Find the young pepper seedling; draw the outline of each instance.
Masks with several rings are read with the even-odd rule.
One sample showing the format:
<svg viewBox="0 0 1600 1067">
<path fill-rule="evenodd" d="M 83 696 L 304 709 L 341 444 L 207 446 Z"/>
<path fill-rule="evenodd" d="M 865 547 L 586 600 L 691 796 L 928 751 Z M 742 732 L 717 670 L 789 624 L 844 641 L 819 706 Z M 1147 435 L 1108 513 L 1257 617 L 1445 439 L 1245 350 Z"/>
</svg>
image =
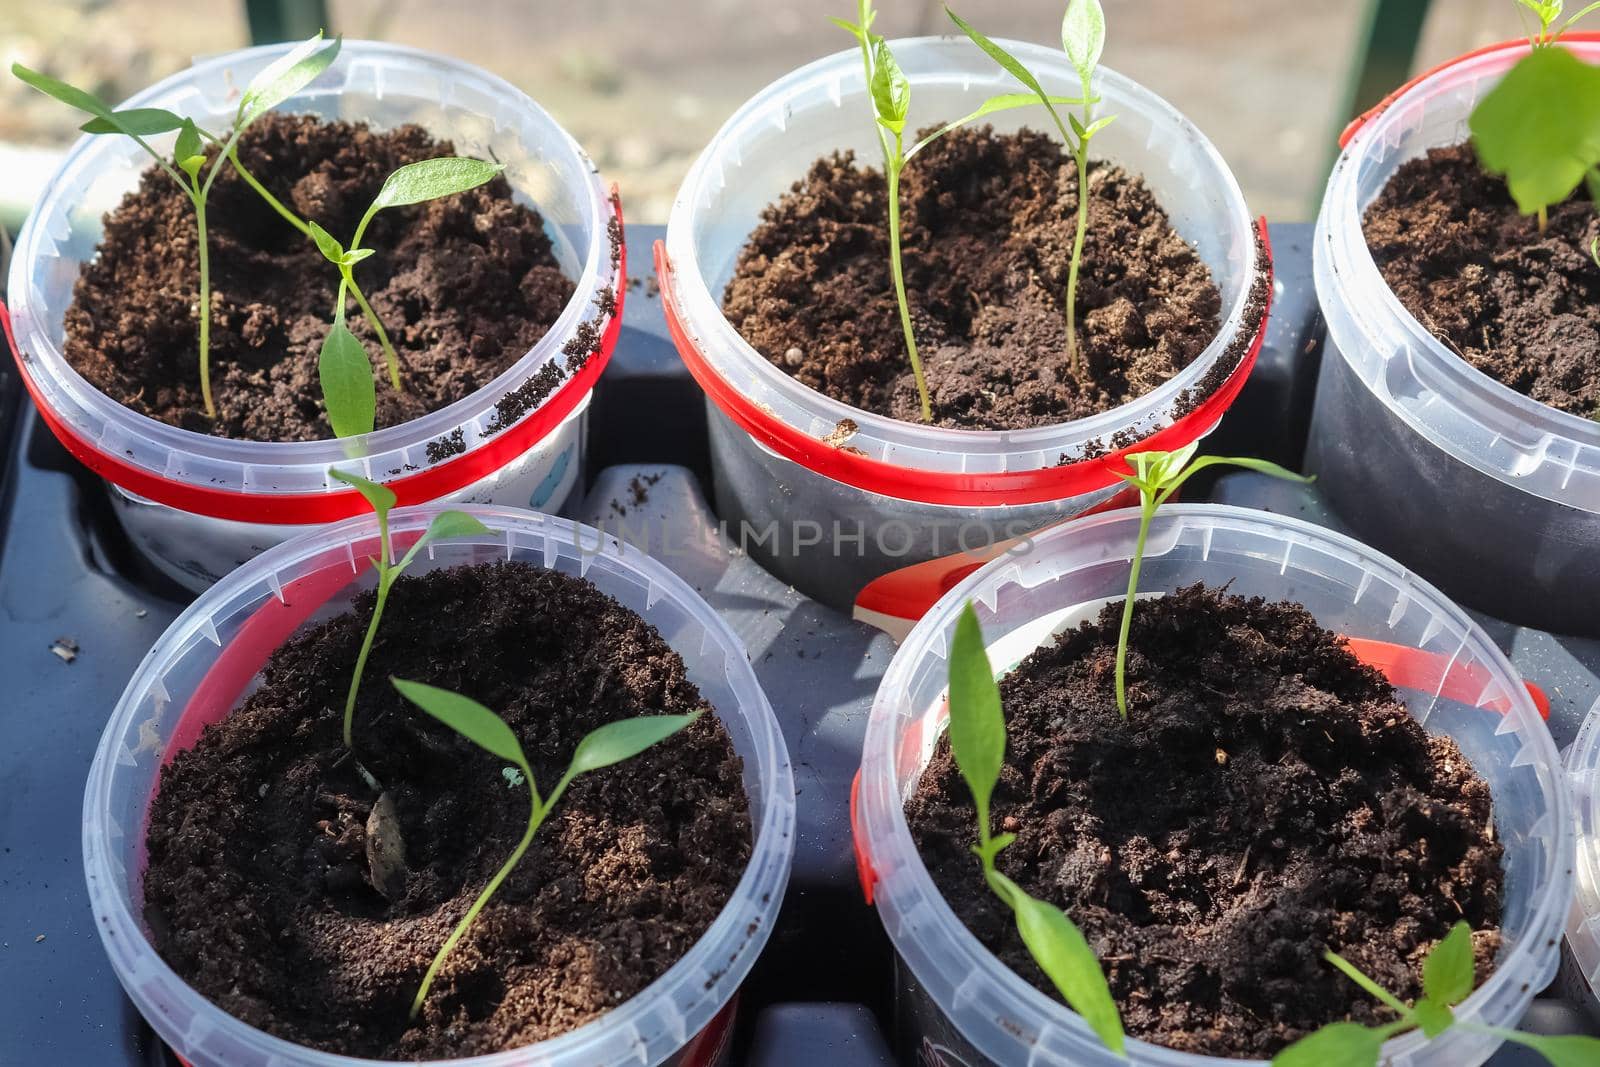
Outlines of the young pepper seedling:
<svg viewBox="0 0 1600 1067">
<path fill-rule="evenodd" d="M 1015 833 L 990 833 L 990 801 L 1004 761 L 1006 729 L 998 687 L 989 661 L 975 610 L 969 602 L 958 617 L 949 657 L 949 738 L 955 762 L 973 797 L 977 816 L 978 844 L 972 849 L 980 860 L 986 884 L 996 896 L 1012 910 L 1020 935 L 1031 956 L 1070 1006 L 1079 1013 L 1112 1052 L 1124 1055 L 1125 1036 L 1116 1005 L 1099 963 L 1079 928 L 1058 908 L 1029 894 L 996 867 L 997 855 L 1016 840 Z"/>
<path fill-rule="evenodd" d="M 910 83 L 896 61 L 885 39 L 870 30 L 877 16 L 870 0 L 858 0 L 858 24 L 834 17 L 829 20 L 857 38 L 860 47 L 865 78 L 874 111 L 877 135 L 882 152 L 887 186 L 890 266 L 907 353 L 911 364 L 923 422 L 932 422 L 931 400 L 917 346 L 905 284 L 902 258 L 899 195 L 902 172 L 911 159 L 945 134 L 992 113 L 1032 105 L 1042 100 L 1046 103 L 1076 104 L 1082 102 L 1072 98 L 1027 94 L 1003 94 L 988 98 L 973 112 L 947 124 L 905 149 L 904 138 L 911 97 Z"/>
<path fill-rule="evenodd" d="M 1176 452 L 1150 451 L 1127 455 L 1126 461 L 1136 473 L 1117 475 L 1140 492 L 1141 515 L 1121 620 L 1115 666 L 1115 692 L 1118 709 L 1125 720 L 1128 716 L 1125 683 L 1127 648 L 1144 552 L 1151 523 L 1158 508 L 1169 500 L 1191 476 L 1208 467 L 1224 465 L 1241 467 L 1288 480 L 1307 483 L 1314 479 L 1290 471 L 1272 462 L 1253 458 L 1208 456 L 1193 459 L 1199 442 L 1193 442 Z"/>
<path fill-rule="evenodd" d="M 392 684 L 406 699 L 474 744 L 514 766 L 530 793 L 530 813 L 526 830 L 506 863 L 497 871 L 460 920 L 433 959 L 414 998 L 409 1014 L 416 1018 L 443 963 L 526 852 L 540 826 L 576 776 L 628 760 L 686 728 L 702 713 L 644 716 L 616 721 L 599 727 L 580 740 L 569 765 L 547 798 L 542 798 L 536 784 L 533 771 L 515 734 L 498 715 L 479 703 L 454 692 L 393 677 Z"/>
<path fill-rule="evenodd" d="M 11 73 L 34 88 L 94 117 L 79 128 L 92 135 L 121 134 L 132 138 L 182 190 L 195 212 L 198 255 L 198 359 L 203 406 L 208 419 L 217 417 L 211 386 L 209 358 L 211 316 L 210 267 L 207 210 L 208 198 L 225 159 L 237 163 L 236 145 L 247 127 L 311 82 L 331 64 L 341 48 L 339 38 L 324 46 L 321 32 L 259 71 L 242 92 L 232 125 L 223 139 L 201 130 L 193 121 L 156 107 L 114 110 L 92 94 L 15 63 Z M 178 130 L 172 162 L 156 151 L 144 138 Z M 203 139 L 217 148 L 208 168 Z"/>
<path fill-rule="evenodd" d="M 1076 299 L 1083 249 L 1087 234 L 1089 201 L 1087 171 L 1089 143 L 1096 134 L 1114 121 L 1115 114 L 1094 118 L 1093 105 L 1098 102 L 1091 85 L 1105 42 L 1105 18 L 1099 0 L 1069 0 L 1062 22 L 1062 47 L 1080 79 L 1081 93 L 1082 118 L 1069 112 L 1065 125 L 1053 104 L 1067 101 L 1048 96 L 1036 76 L 1017 59 L 946 7 L 947 16 L 982 50 L 1022 84 L 1045 106 L 1074 157 L 1077 179 L 1076 225 L 1064 298 L 1069 366 L 1074 373 L 1082 373 L 1083 367 L 1076 329 Z"/>
<path fill-rule="evenodd" d="M 448 510 L 437 513 L 424 532 L 399 561 L 395 562 L 388 522 L 389 513 L 398 501 L 395 493 L 387 487 L 354 474 L 334 469 L 329 472 L 330 476 L 356 489 L 366 500 L 376 514 L 379 530 L 380 556 L 372 561 L 378 580 L 373 611 L 352 674 L 343 713 L 342 737 L 345 748 L 353 754 L 353 723 L 355 706 L 366 664 L 375 640 L 389 593 L 396 582 L 426 546 L 440 539 L 486 534 L 490 531 L 475 517 L 460 511 Z M 363 767 L 362 776 L 376 788 L 376 783 Z"/>
<path fill-rule="evenodd" d="M 1530 51 L 1475 106 L 1468 120 L 1472 143 L 1481 164 L 1490 173 L 1503 176 L 1520 213 L 1536 215 L 1541 233 L 1546 227 L 1549 208 L 1564 201 L 1584 182 L 1591 198 L 1600 201 L 1600 69 L 1585 63 L 1557 44 L 1578 20 L 1600 8 L 1600 3 L 1591 3 L 1567 19 L 1556 32 L 1550 30 L 1565 8 L 1562 0 L 1518 0 L 1540 23 L 1537 31 L 1529 35 Z"/>
<path fill-rule="evenodd" d="M 375 253 L 361 244 L 368 226 L 381 209 L 416 204 L 464 192 L 490 181 L 504 170 L 503 165 L 464 157 L 441 157 L 404 165 L 390 174 L 360 221 L 347 248 L 316 222 L 305 223 L 305 230 L 323 254 L 340 272 L 332 326 L 320 349 L 318 371 L 330 424 L 338 438 L 371 432 L 375 423 L 376 394 L 371 365 L 363 345 L 347 327 L 345 309 L 347 293 L 354 295 L 363 314 L 372 325 L 383 351 L 391 383 L 397 391 L 403 390 L 398 357 L 379 318 L 354 282 L 354 266 Z"/>
<path fill-rule="evenodd" d="M 1456 1020 L 1453 1009 L 1470 995 L 1474 987 L 1474 955 L 1469 925 L 1458 921 L 1444 938 L 1434 945 L 1424 960 L 1422 971 L 1424 997 L 1412 1005 L 1406 1005 L 1336 953 L 1325 951 L 1323 958 L 1400 1017 L 1379 1027 L 1368 1027 L 1352 1022 L 1331 1023 L 1292 1044 L 1272 1058 L 1273 1067 L 1377 1067 L 1385 1040 L 1416 1028 L 1432 1039 L 1454 1026 L 1528 1046 L 1557 1067 L 1591 1067 L 1600 1061 L 1600 1039 L 1582 1036 L 1547 1036 Z"/>
</svg>

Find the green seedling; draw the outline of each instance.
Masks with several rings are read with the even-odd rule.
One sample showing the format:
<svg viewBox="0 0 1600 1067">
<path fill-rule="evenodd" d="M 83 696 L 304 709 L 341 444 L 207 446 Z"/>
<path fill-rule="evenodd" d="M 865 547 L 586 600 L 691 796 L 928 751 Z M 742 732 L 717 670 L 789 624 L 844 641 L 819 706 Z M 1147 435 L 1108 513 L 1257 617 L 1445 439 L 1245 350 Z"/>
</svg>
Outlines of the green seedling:
<svg viewBox="0 0 1600 1067">
<path fill-rule="evenodd" d="M 1125 679 L 1128 642 L 1141 568 L 1150 526 L 1158 508 L 1169 500 L 1191 476 L 1206 468 L 1216 466 L 1235 466 L 1306 484 L 1313 479 L 1295 473 L 1272 462 L 1253 458 L 1206 456 L 1194 459 L 1199 442 L 1194 442 L 1175 452 L 1155 451 L 1135 453 L 1124 458 L 1136 473 L 1118 475 L 1121 479 L 1136 488 L 1140 495 L 1141 515 L 1121 621 L 1115 667 L 1115 691 L 1117 706 L 1124 719 L 1128 716 Z"/>
<path fill-rule="evenodd" d="M 1549 208 L 1564 201 L 1584 182 L 1591 198 L 1600 200 L 1600 72 L 1557 44 L 1576 21 L 1600 8 L 1600 3 L 1589 4 L 1551 31 L 1564 10 L 1563 0 L 1517 0 L 1538 19 L 1538 30 L 1529 34 L 1531 49 L 1476 106 L 1468 119 L 1472 143 L 1482 166 L 1490 173 L 1503 176 L 1520 212 L 1537 216 L 1540 231 L 1547 225 Z"/>
<path fill-rule="evenodd" d="M 1066 322 L 1069 366 L 1075 374 L 1083 371 L 1076 330 L 1076 295 L 1088 223 L 1088 150 L 1093 137 L 1116 119 L 1114 114 L 1095 118 L 1093 80 L 1105 43 L 1105 18 L 1099 0 L 1068 0 L 1062 24 L 1062 47 L 1080 79 L 1082 116 L 1069 112 L 1065 125 L 1054 105 L 1065 101 L 1048 96 L 1037 78 L 1020 61 L 946 7 L 948 18 L 988 55 L 1029 90 L 1033 97 L 1045 106 L 1073 155 L 1078 180 L 1076 226 L 1064 301 Z"/>
<path fill-rule="evenodd" d="M 1452 1009 L 1471 994 L 1474 986 L 1474 955 L 1469 925 L 1458 921 L 1446 936 L 1432 948 L 1423 962 L 1422 973 L 1424 996 L 1413 1005 L 1406 1005 L 1336 953 L 1326 951 L 1323 958 L 1400 1017 L 1376 1028 L 1348 1021 L 1329 1024 L 1287 1047 L 1271 1060 L 1275 1067 L 1377 1067 L 1385 1040 L 1416 1028 L 1432 1039 L 1453 1027 L 1484 1034 L 1530 1047 L 1556 1067 L 1583 1067 L 1600 1063 L 1600 1040 L 1582 1036 L 1547 1036 L 1456 1020 Z"/>
<path fill-rule="evenodd" d="M 383 209 L 416 204 L 464 192 L 490 181 L 504 169 L 503 165 L 462 157 L 443 157 L 404 165 L 391 173 L 358 224 L 348 248 L 315 222 L 302 223 L 285 207 L 279 211 L 302 229 L 340 273 L 332 326 L 320 349 L 318 371 L 330 424 L 336 436 L 345 437 L 371 432 L 375 423 L 376 396 L 371 365 L 364 347 L 346 325 L 346 294 L 353 295 L 380 342 L 392 387 L 403 391 L 398 357 L 381 321 L 354 280 L 354 267 L 375 253 L 361 244 L 372 219 Z"/>
<path fill-rule="evenodd" d="M 345 749 L 354 753 L 353 726 L 355 706 L 365 668 L 378 630 L 389 593 L 396 582 L 424 548 L 440 539 L 486 534 L 488 530 L 477 518 L 459 511 L 449 510 L 436 514 L 425 531 L 397 563 L 394 558 L 387 516 L 398 500 L 388 487 L 340 470 L 331 470 L 329 475 L 359 491 L 376 514 L 379 528 L 380 556 L 372 561 L 378 580 L 374 608 L 353 671 L 343 714 L 342 736 Z M 360 772 L 375 789 L 376 783 L 363 767 Z"/>
<path fill-rule="evenodd" d="M 481 704 L 453 692 L 392 677 L 393 685 L 406 699 L 477 746 L 515 766 L 530 794 L 530 814 L 525 832 L 506 863 L 493 876 L 435 955 L 412 1002 L 411 1017 L 416 1018 L 442 965 L 497 890 L 522 859 L 539 828 L 576 776 L 628 760 L 684 729 L 702 714 L 642 716 L 606 724 L 587 734 L 576 747 L 571 762 L 548 797 L 541 798 L 532 769 L 515 734 L 500 717 Z"/>
<path fill-rule="evenodd" d="M 195 213 L 198 251 L 199 295 L 197 312 L 199 323 L 198 357 L 202 397 L 206 416 L 215 419 L 216 410 L 212 395 L 209 360 L 211 313 L 207 207 L 210 192 L 225 159 L 237 165 L 236 145 L 245 128 L 314 80 L 338 55 L 340 40 L 325 44 L 320 33 L 265 67 L 242 91 L 232 124 L 223 138 L 205 132 L 192 121 L 157 107 L 114 110 L 90 93 L 14 63 L 11 72 L 22 81 L 57 100 L 94 116 L 80 128 L 91 135 L 122 134 L 134 140 L 189 199 Z M 145 138 L 174 131 L 178 131 L 171 160 L 154 149 Z M 216 148 L 208 163 L 206 141 Z"/>
<path fill-rule="evenodd" d="M 1125 1036 L 1117 1008 L 1099 962 L 1079 929 L 1058 907 L 1033 897 L 996 868 L 996 857 L 1015 840 L 1015 833 L 991 834 L 990 801 L 1005 758 L 1006 728 L 999 693 L 973 606 L 968 602 L 958 619 L 949 657 L 949 738 L 954 759 L 972 794 L 977 816 L 978 841 L 973 850 L 980 860 L 986 884 L 1012 911 L 1021 937 L 1031 955 L 1070 1007 L 1078 1012 L 1113 1053 L 1125 1054 Z"/>
<path fill-rule="evenodd" d="M 1028 94 L 1001 94 L 985 100 L 976 111 L 940 127 L 906 149 L 904 139 L 911 97 L 911 84 L 896 61 L 885 39 L 870 30 L 877 16 L 870 0 L 858 0 L 858 24 L 834 17 L 830 21 L 855 36 L 859 44 L 882 154 L 887 187 L 890 266 L 908 358 L 911 364 L 923 422 L 932 422 L 931 400 L 916 343 L 903 273 L 899 196 L 902 173 L 911 159 L 945 134 L 992 113 L 1032 105 L 1042 99 L 1047 103 L 1078 104 L 1076 99 Z"/>
</svg>

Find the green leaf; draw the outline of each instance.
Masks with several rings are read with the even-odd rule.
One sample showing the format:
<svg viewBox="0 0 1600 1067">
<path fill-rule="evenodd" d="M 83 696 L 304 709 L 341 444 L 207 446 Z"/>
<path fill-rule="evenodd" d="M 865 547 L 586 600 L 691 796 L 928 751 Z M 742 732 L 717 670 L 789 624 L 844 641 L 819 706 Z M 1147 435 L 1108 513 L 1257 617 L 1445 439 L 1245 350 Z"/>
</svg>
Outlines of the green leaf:
<svg viewBox="0 0 1600 1067">
<path fill-rule="evenodd" d="M 887 42 L 879 41 L 875 52 L 870 90 L 878 120 L 884 126 L 897 134 L 903 131 L 909 109 L 910 83 L 894 58 Z"/>
<path fill-rule="evenodd" d="M 335 264 L 340 264 L 345 254 L 345 250 L 342 244 L 332 235 L 321 226 L 313 220 L 308 222 L 309 231 L 315 243 L 326 259 Z"/>
<path fill-rule="evenodd" d="M 569 778 L 628 760 L 685 728 L 700 716 L 701 711 L 688 714 L 644 716 L 609 723 L 592 731 L 579 742 L 566 774 Z"/>
<path fill-rule="evenodd" d="M 342 438 L 372 432 L 375 422 L 376 390 L 371 363 L 365 349 L 340 317 L 333 323 L 321 347 L 318 368 L 319 378 L 330 423 L 336 436 Z"/>
<path fill-rule="evenodd" d="M 489 529 L 475 517 L 461 511 L 449 510 L 436 515 L 422 535 L 405 554 L 397 569 L 402 572 L 427 545 L 437 540 L 491 533 Z"/>
<path fill-rule="evenodd" d="M 1099 0 L 1069 0 L 1063 18 L 1061 34 L 1063 47 L 1070 61 L 1085 84 L 1089 83 L 1102 55 L 1106 33 L 1104 13 Z"/>
<path fill-rule="evenodd" d="M 1600 1062 L 1600 1039 L 1578 1035 L 1548 1036 L 1496 1028 L 1495 1033 L 1508 1040 L 1521 1044 L 1538 1052 L 1554 1067 L 1591 1067 Z"/>
<path fill-rule="evenodd" d="M 242 93 L 236 129 L 242 129 L 301 90 L 327 69 L 338 55 L 342 41 L 337 37 L 323 48 L 323 34 L 319 32 L 264 68 L 251 80 Z"/>
<path fill-rule="evenodd" d="M 490 181 L 504 169 L 503 165 L 465 157 L 440 157 L 402 166 L 389 175 L 374 201 L 372 211 L 418 203 L 466 191 Z"/>
<path fill-rule="evenodd" d="M 32 87 L 61 102 L 97 117 L 109 129 L 131 136 L 143 136 L 134 129 L 124 124 L 122 118 L 100 99 L 92 94 L 14 62 L 11 67 L 13 75 Z"/>
<path fill-rule="evenodd" d="M 1482 165 L 1492 173 L 1504 176 L 1510 193 L 1524 214 L 1532 214 L 1565 200 L 1600 160 L 1600 68 L 1588 66 L 1563 47 L 1537 48 L 1517 63 L 1472 111 L 1469 121 L 1473 144 Z"/>
<path fill-rule="evenodd" d="M 1107 115 L 1093 121 L 1081 134 L 1082 139 L 1087 140 L 1114 122 L 1117 116 L 1115 115 Z"/>
<path fill-rule="evenodd" d="M 499 716 L 474 700 L 448 690 L 392 677 L 391 682 L 401 694 L 424 711 L 475 744 L 501 759 L 513 763 L 528 773 L 529 766 L 519 742 L 512 731 Z"/>
<path fill-rule="evenodd" d="M 1069 1005 L 1078 1012 L 1112 1052 L 1124 1055 L 1125 1037 L 1116 1005 L 1098 961 L 1081 932 L 1061 910 L 1046 902 L 1033 898 L 1003 875 L 996 872 L 993 876 L 1007 889 L 1020 934 L 1031 955 Z"/>
<path fill-rule="evenodd" d="M 1279 1052 L 1271 1061 L 1272 1067 L 1376 1067 L 1384 1040 L 1379 1032 L 1352 1022 L 1336 1022 L 1323 1027 Z"/>
<path fill-rule="evenodd" d="M 345 251 L 338 261 L 339 265 L 348 267 L 353 266 L 375 254 L 375 250 L 370 248 L 363 248 Z"/>
<path fill-rule="evenodd" d="M 192 121 L 185 119 L 174 144 L 174 159 L 178 167 L 193 179 L 197 176 L 205 161 L 203 143 L 198 129 Z"/>
<path fill-rule="evenodd" d="M 976 45 L 993 59 L 1004 69 L 1035 94 L 1040 99 L 1048 95 L 1036 78 L 1024 65 L 1004 49 L 969 24 L 946 5 L 946 14 Z"/>
<path fill-rule="evenodd" d="M 361 476 L 336 469 L 330 469 L 329 476 L 354 488 L 366 499 L 375 512 L 381 516 L 386 516 L 389 511 L 393 509 L 397 502 L 396 494 L 386 486 L 369 480 Z"/>
<path fill-rule="evenodd" d="M 137 108 L 115 111 L 116 122 L 103 118 L 94 118 L 84 123 L 79 127 L 82 132 L 98 135 L 122 133 L 130 133 L 145 136 L 157 135 L 181 128 L 188 121 L 169 111 L 156 108 Z"/>
<path fill-rule="evenodd" d="M 949 739 L 956 763 L 973 796 L 981 828 L 980 836 L 987 836 L 990 798 L 1002 768 L 1006 741 L 1006 730 L 999 692 L 984 645 L 980 625 L 973 606 L 969 603 L 960 612 L 950 647 L 949 670 Z"/>
<path fill-rule="evenodd" d="M 1423 963 L 1423 990 L 1426 997 L 1443 1005 L 1452 1006 L 1467 998 L 1474 988 L 1474 954 L 1470 925 L 1458 920 L 1447 935 L 1431 948 Z"/>
<path fill-rule="evenodd" d="M 1453 1014 L 1448 1006 L 1441 1002 L 1424 997 L 1412 1007 L 1412 1018 L 1425 1035 L 1430 1038 L 1437 1036 L 1447 1030 L 1454 1022 Z"/>
</svg>

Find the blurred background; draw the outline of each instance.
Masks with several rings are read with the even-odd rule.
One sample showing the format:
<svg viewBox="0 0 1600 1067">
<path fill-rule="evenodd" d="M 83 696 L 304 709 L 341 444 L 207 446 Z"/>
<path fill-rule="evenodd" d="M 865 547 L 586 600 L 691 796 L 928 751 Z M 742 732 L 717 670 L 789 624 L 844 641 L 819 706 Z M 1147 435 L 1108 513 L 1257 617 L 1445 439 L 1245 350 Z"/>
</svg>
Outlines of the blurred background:
<svg viewBox="0 0 1600 1067">
<path fill-rule="evenodd" d="M 826 16 L 854 16 L 854 0 L 462 0 L 0 0 L 0 60 L 25 62 L 117 102 L 204 54 L 309 34 L 322 25 L 350 37 L 378 38 L 437 50 L 481 65 L 517 84 L 550 111 L 585 147 L 607 177 L 620 182 L 630 222 L 664 223 L 675 191 L 692 158 L 734 109 L 763 85 L 807 61 L 853 44 Z M 1204 130 L 1228 160 L 1254 211 L 1284 222 L 1313 216 L 1338 128 L 1356 110 L 1418 71 L 1482 44 L 1518 35 L 1521 27 L 1514 0 L 1103 0 L 1109 28 L 1104 62 L 1165 96 Z M 0 79 L 0 220 L 13 228 L 82 118 L 6 76 Z M 957 0 L 956 10 L 987 34 L 1058 45 L 1063 0 Z M 879 0 L 879 30 L 891 36 L 946 32 L 941 0 Z"/>
</svg>

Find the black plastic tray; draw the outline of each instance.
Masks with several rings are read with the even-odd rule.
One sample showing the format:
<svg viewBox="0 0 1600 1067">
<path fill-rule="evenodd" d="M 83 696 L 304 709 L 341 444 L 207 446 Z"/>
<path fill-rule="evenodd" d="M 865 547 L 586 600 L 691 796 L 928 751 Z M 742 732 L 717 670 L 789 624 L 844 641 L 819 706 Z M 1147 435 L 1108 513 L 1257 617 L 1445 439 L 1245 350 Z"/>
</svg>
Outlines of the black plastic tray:
<svg viewBox="0 0 1600 1067">
<path fill-rule="evenodd" d="M 7 358 L 0 368 L 0 686 L 0 992 L 0 1062 L 125 1065 L 166 1063 L 166 1054 L 119 989 L 94 931 L 83 880 L 80 851 L 82 786 L 104 723 L 135 666 L 189 598 L 140 564 L 117 528 L 100 483 L 67 456 L 20 397 Z M 782 723 L 796 775 L 800 819 L 792 879 L 773 939 L 744 987 L 738 1062 L 768 1067 L 867 1067 L 892 1063 L 880 1024 L 889 1020 L 892 953 L 875 913 L 861 901 L 849 836 L 848 797 L 873 691 L 895 648 L 885 635 L 804 598 L 711 536 L 702 549 L 668 558 L 739 633 Z M 667 338 L 654 285 L 641 279 L 630 286 L 621 340 L 592 405 L 588 453 L 590 490 L 574 517 L 617 527 L 615 501 L 663 537 L 716 525 L 702 487 L 709 484 L 704 401 Z M 1318 364 L 1320 329 L 1310 282 L 1308 225 L 1272 228 L 1278 278 L 1271 326 L 1255 372 L 1206 449 L 1264 456 L 1293 466 L 1300 461 Z M 1525 675 L 1543 686 L 1552 699 L 1551 731 L 1564 746 L 1600 691 L 1600 644 L 1524 630 L 1479 617 Z M 1336 526 L 1312 491 L 1236 473 L 1189 494 L 1292 513 Z M 1540 1001 L 1529 1019 L 1538 1029 L 1575 1029 L 1578 1015 L 1564 1002 Z M 662 228 L 634 226 L 630 231 L 634 263 L 644 263 Z M 661 474 L 642 504 L 631 504 L 630 480 L 639 473 Z"/>
</svg>

